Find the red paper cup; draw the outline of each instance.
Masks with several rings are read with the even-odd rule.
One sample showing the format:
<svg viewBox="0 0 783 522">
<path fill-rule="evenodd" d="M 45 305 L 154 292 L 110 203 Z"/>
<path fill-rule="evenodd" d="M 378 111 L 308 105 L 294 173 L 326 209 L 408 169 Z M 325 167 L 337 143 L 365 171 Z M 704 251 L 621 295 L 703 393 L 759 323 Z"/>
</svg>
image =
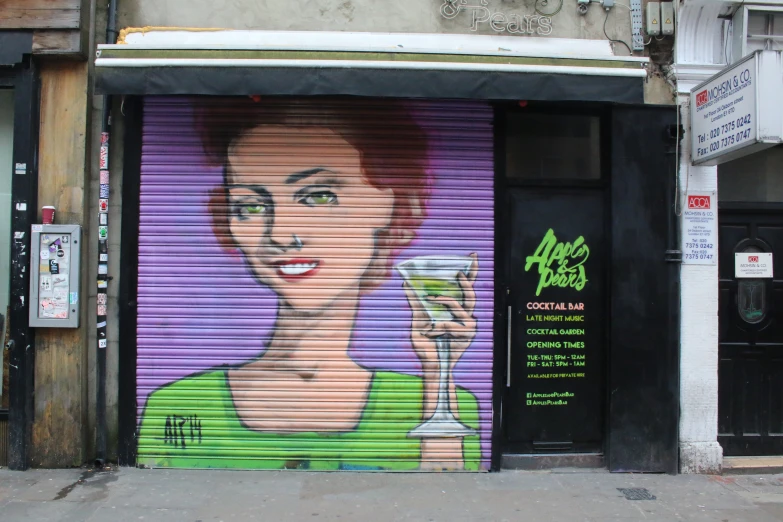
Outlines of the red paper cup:
<svg viewBox="0 0 783 522">
<path fill-rule="evenodd" d="M 43 224 L 53 224 L 54 222 L 55 210 L 55 206 L 42 206 L 42 220 Z"/>
</svg>

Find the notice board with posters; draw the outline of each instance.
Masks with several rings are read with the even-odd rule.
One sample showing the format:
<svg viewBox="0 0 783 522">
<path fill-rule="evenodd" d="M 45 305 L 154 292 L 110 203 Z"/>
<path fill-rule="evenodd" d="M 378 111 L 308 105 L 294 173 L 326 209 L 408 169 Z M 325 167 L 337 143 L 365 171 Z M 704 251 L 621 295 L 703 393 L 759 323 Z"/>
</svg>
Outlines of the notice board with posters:
<svg viewBox="0 0 783 522">
<path fill-rule="evenodd" d="M 79 324 L 79 283 L 81 227 L 77 225 L 32 225 L 29 323 L 31 327 L 77 328 Z"/>
</svg>

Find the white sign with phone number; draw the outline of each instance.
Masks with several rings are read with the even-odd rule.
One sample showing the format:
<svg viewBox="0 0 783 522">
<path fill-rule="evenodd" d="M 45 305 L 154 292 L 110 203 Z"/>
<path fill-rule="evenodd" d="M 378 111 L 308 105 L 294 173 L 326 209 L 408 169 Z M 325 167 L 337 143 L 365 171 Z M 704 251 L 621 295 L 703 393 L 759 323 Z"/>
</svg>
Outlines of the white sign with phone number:
<svg viewBox="0 0 783 522">
<path fill-rule="evenodd" d="M 683 223 L 682 230 L 682 264 L 707 265 L 717 265 L 717 204 L 716 191 L 703 193 L 690 193 L 686 194 L 682 218 Z"/>
</svg>

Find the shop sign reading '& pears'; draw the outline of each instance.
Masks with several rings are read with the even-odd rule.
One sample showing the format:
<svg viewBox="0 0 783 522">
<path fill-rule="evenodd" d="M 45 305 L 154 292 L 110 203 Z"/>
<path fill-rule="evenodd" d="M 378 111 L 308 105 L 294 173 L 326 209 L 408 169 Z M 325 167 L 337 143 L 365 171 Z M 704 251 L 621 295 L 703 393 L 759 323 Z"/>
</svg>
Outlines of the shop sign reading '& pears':
<svg viewBox="0 0 783 522">
<path fill-rule="evenodd" d="M 445 0 L 440 8 L 441 15 L 447 19 L 455 19 L 462 13 L 469 13 L 471 20 L 471 31 L 478 31 L 480 27 L 488 27 L 497 33 L 524 34 L 546 36 L 552 33 L 552 20 L 550 16 L 534 15 L 521 15 L 514 13 L 494 12 L 488 7 L 488 0 L 470 0 L 471 4 L 466 0 Z"/>
</svg>

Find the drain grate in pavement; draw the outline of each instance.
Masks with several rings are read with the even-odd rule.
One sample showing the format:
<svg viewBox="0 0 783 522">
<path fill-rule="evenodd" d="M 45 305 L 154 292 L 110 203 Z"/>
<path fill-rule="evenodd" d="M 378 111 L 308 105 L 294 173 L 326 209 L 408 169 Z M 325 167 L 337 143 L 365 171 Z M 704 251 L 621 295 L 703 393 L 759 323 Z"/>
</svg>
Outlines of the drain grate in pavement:
<svg viewBox="0 0 783 522">
<path fill-rule="evenodd" d="M 656 496 L 651 494 L 646 488 L 617 488 L 625 497 L 628 500 L 656 500 Z"/>
</svg>

